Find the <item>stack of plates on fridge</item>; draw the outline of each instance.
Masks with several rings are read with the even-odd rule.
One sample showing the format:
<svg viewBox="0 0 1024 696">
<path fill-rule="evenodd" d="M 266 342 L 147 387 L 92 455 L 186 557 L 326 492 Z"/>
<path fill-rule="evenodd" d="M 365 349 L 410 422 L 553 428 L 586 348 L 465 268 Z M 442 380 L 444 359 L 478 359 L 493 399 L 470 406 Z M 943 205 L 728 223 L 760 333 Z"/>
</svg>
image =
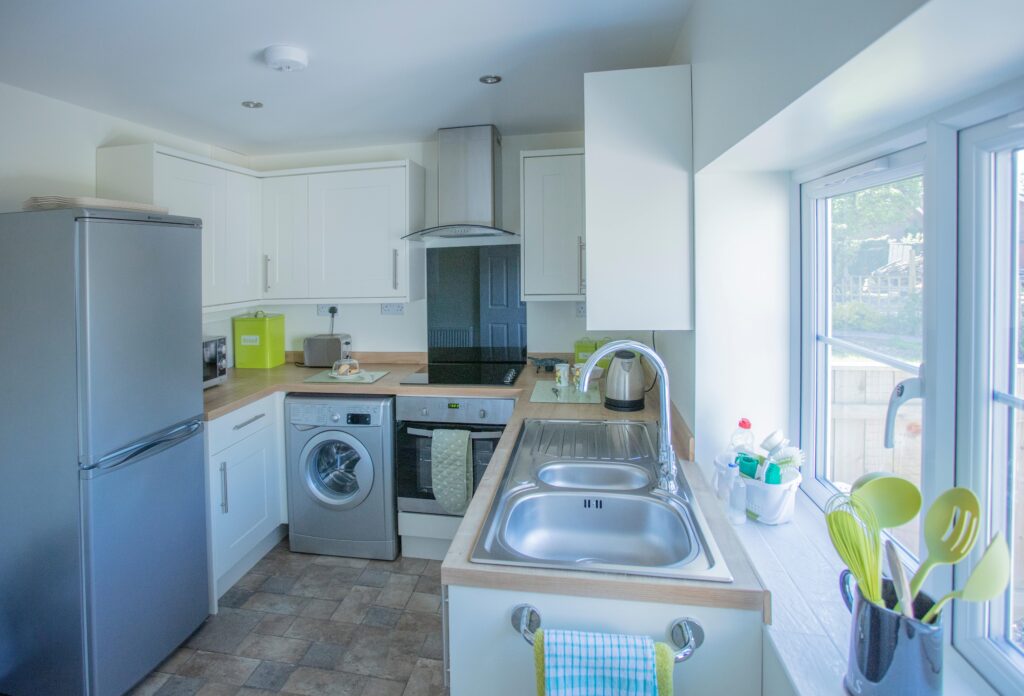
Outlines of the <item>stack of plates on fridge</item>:
<svg viewBox="0 0 1024 696">
<path fill-rule="evenodd" d="M 168 212 L 168 208 L 142 203 L 81 196 L 77 197 L 57 196 L 38 196 L 30 198 L 23 203 L 23 210 L 29 211 L 62 209 L 69 208 L 100 208 L 139 211 L 163 214 Z"/>
</svg>

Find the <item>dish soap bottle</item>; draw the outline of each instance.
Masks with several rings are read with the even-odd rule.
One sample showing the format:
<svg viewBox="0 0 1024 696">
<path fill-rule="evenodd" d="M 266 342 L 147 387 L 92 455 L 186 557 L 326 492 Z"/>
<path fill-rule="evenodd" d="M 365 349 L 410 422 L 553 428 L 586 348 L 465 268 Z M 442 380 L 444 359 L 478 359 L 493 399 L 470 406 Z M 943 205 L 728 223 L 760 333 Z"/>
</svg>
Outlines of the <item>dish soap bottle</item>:
<svg viewBox="0 0 1024 696">
<path fill-rule="evenodd" d="M 733 432 L 730 439 L 730 449 L 735 452 L 752 452 L 754 445 L 754 438 L 750 420 L 746 418 L 741 418 L 738 423 L 738 427 Z"/>
</svg>

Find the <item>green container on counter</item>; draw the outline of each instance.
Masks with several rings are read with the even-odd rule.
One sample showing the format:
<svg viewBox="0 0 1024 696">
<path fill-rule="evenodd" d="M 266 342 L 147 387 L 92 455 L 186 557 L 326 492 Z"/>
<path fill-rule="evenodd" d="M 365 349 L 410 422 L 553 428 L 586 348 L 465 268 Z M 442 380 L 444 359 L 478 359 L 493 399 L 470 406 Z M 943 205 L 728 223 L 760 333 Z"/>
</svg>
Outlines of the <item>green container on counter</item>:
<svg viewBox="0 0 1024 696">
<path fill-rule="evenodd" d="M 267 369 L 285 364 L 285 335 L 283 314 L 268 314 L 259 310 L 255 313 L 233 317 L 234 351 L 235 368 L 258 368 Z"/>
<path fill-rule="evenodd" d="M 577 340 L 574 344 L 574 360 L 575 364 L 582 365 L 591 355 L 597 348 L 613 340 L 609 337 L 605 337 L 600 339 L 593 339 L 588 337 L 584 337 Z M 613 356 L 610 355 L 597 362 L 597 366 L 607 370 Z"/>
<path fill-rule="evenodd" d="M 597 347 L 596 342 L 592 339 L 585 337 L 575 340 L 574 347 L 574 364 L 584 364 Z"/>
<path fill-rule="evenodd" d="M 614 356 L 610 354 L 597 362 L 597 365 L 603 369 L 607 370 L 613 357 Z M 609 337 L 604 337 L 596 340 L 596 345 L 595 350 L 614 340 Z"/>
</svg>

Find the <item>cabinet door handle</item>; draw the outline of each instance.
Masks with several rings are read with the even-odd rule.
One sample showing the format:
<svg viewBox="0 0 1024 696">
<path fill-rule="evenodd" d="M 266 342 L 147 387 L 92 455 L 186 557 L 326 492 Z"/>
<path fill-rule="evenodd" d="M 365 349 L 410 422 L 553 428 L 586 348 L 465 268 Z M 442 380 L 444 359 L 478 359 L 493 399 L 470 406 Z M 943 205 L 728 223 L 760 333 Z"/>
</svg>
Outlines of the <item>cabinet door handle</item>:
<svg viewBox="0 0 1024 696">
<path fill-rule="evenodd" d="M 579 294 L 584 294 L 586 287 L 584 262 L 585 252 L 585 243 L 581 235 L 578 238 L 578 284 Z"/>
<path fill-rule="evenodd" d="M 270 267 L 270 263 L 271 259 L 269 255 L 264 255 L 264 270 L 265 280 L 264 287 L 265 291 L 269 291 L 271 288 Z"/>
<path fill-rule="evenodd" d="M 229 512 L 228 491 L 228 481 L 227 462 L 223 462 L 220 464 L 221 486 L 221 500 L 220 505 L 222 514 L 226 514 Z"/>
<path fill-rule="evenodd" d="M 397 248 L 392 250 L 393 274 L 393 289 L 396 290 L 398 289 L 398 252 Z"/>
<path fill-rule="evenodd" d="M 233 430 L 236 431 L 240 430 L 257 421 L 264 417 L 267 414 L 263 413 L 260 413 L 240 423 L 233 426 Z"/>
</svg>

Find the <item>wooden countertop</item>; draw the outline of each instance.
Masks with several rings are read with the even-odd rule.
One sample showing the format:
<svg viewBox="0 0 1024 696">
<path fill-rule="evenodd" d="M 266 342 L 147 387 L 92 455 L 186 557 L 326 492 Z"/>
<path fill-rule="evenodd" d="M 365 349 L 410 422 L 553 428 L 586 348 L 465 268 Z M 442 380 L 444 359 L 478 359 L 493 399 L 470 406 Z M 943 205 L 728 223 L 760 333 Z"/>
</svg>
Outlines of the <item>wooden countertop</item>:
<svg viewBox="0 0 1024 696">
<path fill-rule="evenodd" d="M 442 564 L 442 584 L 461 585 L 619 599 L 762 610 L 766 623 L 770 623 L 769 599 L 723 511 L 693 462 L 681 461 L 683 473 L 694 492 L 711 531 L 734 578 L 734 583 L 725 583 L 472 563 L 468 560 L 511 455 L 523 421 L 528 418 L 555 419 L 559 418 L 605 420 L 623 418 L 654 421 L 659 417 L 657 393 L 650 392 L 646 409 L 628 415 L 607 410 L 600 404 L 535 404 L 528 401 L 537 379 L 553 379 L 553 375 L 527 368 L 513 387 L 400 385 L 400 381 L 422 366 L 408 363 L 362 363 L 365 370 L 389 370 L 388 374 L 374 384 L 339 384 L 306 383 L 302 380 L 324 369 L 299 367 L 290 363 L 267 370 L 229 370 L 226 383 L 205 391 L 205 418 L 210 421 L 278 391 L 332 394 L 373 394 L 516 397 L 517 405 Z M 680 457 L 692 458 L 692 433 L 675 411 L 673 433 L 674 444 Z"/>
</svg>

